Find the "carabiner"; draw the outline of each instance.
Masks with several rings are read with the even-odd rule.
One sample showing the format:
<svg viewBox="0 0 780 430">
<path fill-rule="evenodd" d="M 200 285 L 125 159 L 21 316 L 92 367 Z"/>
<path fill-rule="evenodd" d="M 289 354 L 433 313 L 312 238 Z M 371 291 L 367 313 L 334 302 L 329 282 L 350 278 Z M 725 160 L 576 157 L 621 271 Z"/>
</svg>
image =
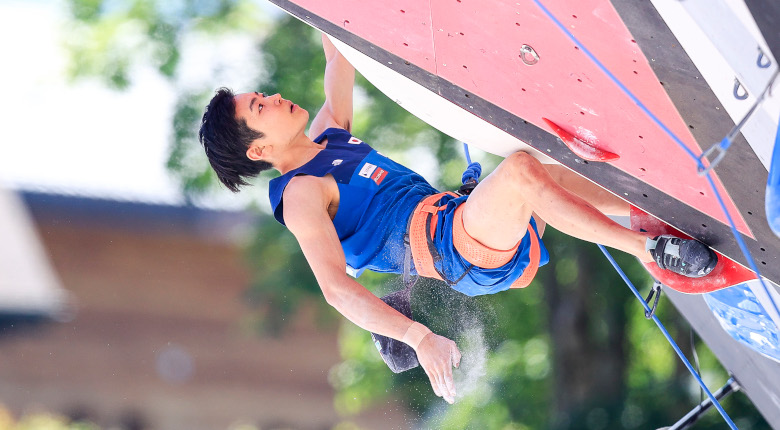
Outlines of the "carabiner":
<svg viewBox="0 0 780 430">
<path fill-rule="evenodd" d="M 713 145 L 705 151 L 698 157 L 699 165 L 697 168 L 699 176 L 706 176 L 710 170 L 712 170 L 724 157 L 728 148 L 730 147 L 731 141 L 727 135 L 720 143 Z M 715 151 L 719 151 L 717 155 L 705 169 L 701 161 L 705 159 L 709 160 L 709 156 Z"/>
<path fill-rule="evenodd" d="M 661 296 L 661 291 L 662 284 L 658 281 L 654 279 L 654 284 L 650 292 L 645 301 L 649 305 L 655 294 L 655 299 L 652 306 L 650 310 L 645 310 L 645 319 L 652 319 L 657 309 L 658 304 Z"/>
</svg>

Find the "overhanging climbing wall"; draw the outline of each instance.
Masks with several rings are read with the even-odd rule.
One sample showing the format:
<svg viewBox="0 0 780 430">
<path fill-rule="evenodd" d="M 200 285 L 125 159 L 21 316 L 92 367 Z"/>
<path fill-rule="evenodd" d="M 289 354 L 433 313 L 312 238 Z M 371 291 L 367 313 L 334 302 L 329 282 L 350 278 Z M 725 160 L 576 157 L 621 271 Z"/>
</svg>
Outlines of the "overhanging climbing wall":
<svg viewBox="0 0 780 430">
<path fill-rule="evenodd" d="M 469 115 L 512 136 L 520 149 L 524 143 L 573 169 L 679 229 L 706 242 L 742 264 L 747 264 L 731 235 L 725 217 L 705 179 L 697 175 L 694 162 L 654 123 L 530 2 L 494 1 L 489 8 L 474 0 L 395 1 L 390 3 L 341 0 L 334 2 L 276 0 L 277 5 L 356 50 L 379 66 L 406 78 Z M 611 71 L 695 153 L 720 140 L 734 124 L 699 78 L 695 68 L 673 74 L 679 58 L 688 58 L 679 46 L 665 40 L 660 31 L 669 29 L 641 27 L 630 31 L 619 11 L 629 8 L 602 0 L 551 2 L 552 11 Z M 738 228 L 768 277 L 780 282 L 780 243 L 771 235 L 761 210 L 766 171 L 747 145 L 738 138 L 728 158 L 716 171 L 715 181 Z M 618 154 L 620 158 L 609 163 L 587 162 L 559 142 L 544 117 L 592 146 Z M 644 52 L 656 37 L 661 44 L 651 56 Z M 393 98 L 408 109 L 415 101 L 404 99 L 402 94 Z M 471 144 L 491 152 L 502 152 L 470 140 Z M 718 139 L 708 138 L 724 130 Z M 447 125 L 437 127 L 448 134 Z M 382 82 L 373 82 L 384 91 Z M 705 138 L 696 139 L 703 130 Z M 690 100 L 702 100 L 701 106 Z"/>
<path fill-rule="evenodd" d="M 331 36 L 364 76 L 406 109 L 451 136 L 499 155 L 526 148 L 558 161 L 677 228 L 708 243 L 741 264 L 746 263 L 706 182 L 695 174 L 695 164 L 609 80 L 529 1 L 432 0 L 428 2 L 397 0 L 391 2 L 339 0 L 325 2 L 314 0 L 271 0 L 286 11 Z M 696 154 L 722 139 L 735 123 L 651 2 L 620 0 L 564 0 L 544 2 L 572 33 Z M 767 170 L 745 140 L 739 135 L 725 159 L 716 169 L 716 183 L 737 226 L 764 274 L 778 284 L 780 280 L 780 243 L 771 232 L 765 219 L 763 199 Z M 670 297 L 740 383 L 771 425 L 780 426 L 779 365 L 754 353 L 723 332 L 700 296 L 674 294 Z M 621 157 L 609 163 L 588 162 L 558 141 L 544 118 L 586 143 Z M 764 31 L 780 20 L 773 6 L 748 0 L 750 8 L 766 12 L 756 21 Z M 777 53 L 777 33 L 767 38 L 771 52 Z"/>
</svg>

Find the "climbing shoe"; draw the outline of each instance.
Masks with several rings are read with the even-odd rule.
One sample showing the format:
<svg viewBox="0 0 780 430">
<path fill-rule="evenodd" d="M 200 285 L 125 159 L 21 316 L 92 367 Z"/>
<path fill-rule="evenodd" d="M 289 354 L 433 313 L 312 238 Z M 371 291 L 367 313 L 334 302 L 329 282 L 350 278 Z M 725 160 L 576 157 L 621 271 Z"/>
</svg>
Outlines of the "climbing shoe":
<svg viewBox="0 0 780 430">
<path fill-rule="evenodd" d="M 659 267 L 687 277 L 696 278 L 702 277 L 708 274 L 715 268 L 718 259 L 716 254 L 704 244 L 696 240 L 679 238 L 671 235 L 662 235 L 648 241 L 647 247 Z"/>
</svg>

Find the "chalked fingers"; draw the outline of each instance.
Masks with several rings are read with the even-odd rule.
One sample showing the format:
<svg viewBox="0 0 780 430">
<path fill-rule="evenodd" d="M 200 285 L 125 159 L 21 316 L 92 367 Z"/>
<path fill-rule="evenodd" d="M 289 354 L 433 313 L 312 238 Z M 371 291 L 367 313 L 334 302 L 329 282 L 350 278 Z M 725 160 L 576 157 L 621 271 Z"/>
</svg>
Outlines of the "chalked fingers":
<svg viewBox="0 0 780 430">
<path fill-rule="evenodd" d="M 451 350 L 452 359 L 454 367 L 459 368 L 460 363 L 462 356 L 461 351 L 460 353 L 459 349 L 456 344 L 453 343 Z"/>
<path fill-rule="evenodd" d="M 428 377 L 433 390 L 436 396 L 441 397 L 442 397 L 441 391 L 440 391 L 438 382 L 437 382 L 435 377 L 433 373 L 429 372 L 426 369 L 426 373 Z"/>
<path fill-rule="evenodd" d="M 433 333 L 429 333 L 420 343 L 416 349 L 418 360 L 428 376 L 435 394 L 440 397 L 442 397 L 449 403 L 454 403 L 455 391 L 452 375 L 452 371 L 453 365 L 459 361 L 459 352 L 455 343 L 451 340 Z"/>
</svg>

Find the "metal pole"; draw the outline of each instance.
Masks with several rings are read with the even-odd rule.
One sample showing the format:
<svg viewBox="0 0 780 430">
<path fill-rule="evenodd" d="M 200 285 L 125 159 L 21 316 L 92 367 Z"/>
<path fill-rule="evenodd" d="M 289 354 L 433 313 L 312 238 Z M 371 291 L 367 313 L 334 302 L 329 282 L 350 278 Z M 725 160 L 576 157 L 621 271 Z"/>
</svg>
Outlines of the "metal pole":
<svg viewBox="0 0 780 430">
<path fill-rule="evenodd" d="M 714 405 L 708 397 L 676 423 L 670 427 L 667 427 L 666 430 L 683 430 L 688 428 L 697 422 L 702 414 L 708 410 Z M 713 395 L 718 401 L 726 397 L 733 392 L 737 392 L 741 389 L 739 385 L 732 376 L 727 382 L 726 385 L 714 393 Z"/>
</svg>

